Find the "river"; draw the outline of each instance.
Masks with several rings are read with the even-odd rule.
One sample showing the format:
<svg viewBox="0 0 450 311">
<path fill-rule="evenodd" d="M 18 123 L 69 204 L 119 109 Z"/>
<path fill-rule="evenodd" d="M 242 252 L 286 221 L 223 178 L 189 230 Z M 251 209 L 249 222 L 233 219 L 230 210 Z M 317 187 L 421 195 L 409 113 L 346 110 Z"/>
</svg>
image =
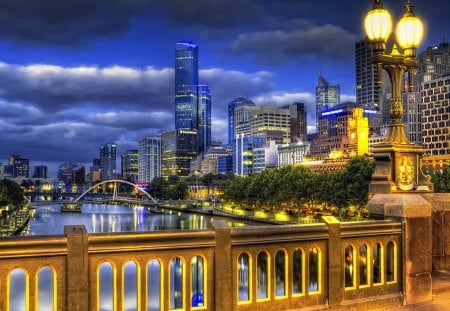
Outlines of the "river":
<svg viewBox="0 0 450 311">
<path fill-rule="evenodd" d="M 124 205 L 98 204 L 87 203 L 82 205 L 80 213 L 64 212 L 60 212 L 61 204 L 51 204 L 37 207 L 22 235 L 59 235 L 64 233 L 64 226 L 69 225 L 84 225 L 89 233 L 133 232 L 145 232 L 152 231 L 194 229 L 203 229 L 212 228 L 210 222 L 212 218 L 216 219 L 219 217 L 200 214 L 179 212 L 166 209 L 163 213 L 155 213 L 142 206 L 135 206 L 131 207 Z M 250 224 L 255 225 L 256 223 L 245 221 L 226 219 L 230 226 L 244 226 Z"/>
</svg>

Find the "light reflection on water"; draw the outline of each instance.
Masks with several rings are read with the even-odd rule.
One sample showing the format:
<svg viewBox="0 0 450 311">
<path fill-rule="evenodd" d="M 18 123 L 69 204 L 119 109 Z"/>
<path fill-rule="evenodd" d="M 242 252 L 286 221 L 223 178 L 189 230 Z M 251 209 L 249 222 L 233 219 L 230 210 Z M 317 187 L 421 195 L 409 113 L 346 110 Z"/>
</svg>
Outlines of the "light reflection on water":
<svg viewBox="0 0 450 311">
<path fill-rule="evenodd" d="M 143 207 L 130 207 L 122 205 L 88 204 L 82 204 L 81 213 L 74 213 L 70 212 L 60 213 L 60 205 L 56 205 L 38 206 L 34 217 L 30 219 L 29 226 L 23 233 L 25 235 L 57 235 L 64 233 L 64 226 L 69 225 L 84 225 L 89 233 L 130 232 L 138 232 L 167 230 L 188 229 L 205 229 L 212 228 L 210 222 L 212 218 L 219 218 L 206 215 L 187 213 L 180 213 L 167 210 L 163 213 L 154 213 Z M 244 226 L 252 223 L 236 220 L 226 220 L 230 226 Z"/>
</svg>

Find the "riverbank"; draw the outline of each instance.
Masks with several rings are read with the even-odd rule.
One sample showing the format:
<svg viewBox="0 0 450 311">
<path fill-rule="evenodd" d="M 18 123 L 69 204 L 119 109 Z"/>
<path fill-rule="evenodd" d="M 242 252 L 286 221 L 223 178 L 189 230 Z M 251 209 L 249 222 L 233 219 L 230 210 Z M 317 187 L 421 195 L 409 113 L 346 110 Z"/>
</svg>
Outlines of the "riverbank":
<svg viewBox="0 0 450 311">
<path fill-rule="evenodd" d="M 32 206 L 28 201 L 26 204 L 15 209 L 10 213 L 5 212 L 1 219 L 0 228 L 0 236 L 4 237 L 5 236 L 12 236 L 19 235 L 22 231 L 27 225 L 30 219 Z"/>
</svg>

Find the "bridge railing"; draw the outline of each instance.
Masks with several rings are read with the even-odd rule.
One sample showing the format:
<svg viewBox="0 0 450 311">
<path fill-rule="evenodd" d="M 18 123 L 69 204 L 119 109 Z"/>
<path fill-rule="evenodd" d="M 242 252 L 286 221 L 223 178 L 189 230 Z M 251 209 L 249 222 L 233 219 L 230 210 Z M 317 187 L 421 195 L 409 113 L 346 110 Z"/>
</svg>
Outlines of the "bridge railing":
<svg viewBox="0 0 450 311">
<path fill-rule="evenodd" d="M 401 223 L 394 221 L 373 221 L 358 223 L 341 223 L 329 217 L 324 224 L 265 226 L 230 228 L 225 221 L 213 221 L 213 230 L 136 233 L 88 234 L 83 227 L 67 226 L 63 236 L 5 238 L 0 240 L 0 310 L 15 310 L 11 306 L 29 306 L 28 310 L 38 310 L 38 306 L 51 305 L 54 310 L 99 310 L 103 309 L 122 310 L 126 308 L 141 310 L 258 310 L 287 310 L 306 307 L 378 302 L 383 301 L 388 304 L 399 304 L 401 300 L 401 251 L 402 231 Z"/>
</svg>

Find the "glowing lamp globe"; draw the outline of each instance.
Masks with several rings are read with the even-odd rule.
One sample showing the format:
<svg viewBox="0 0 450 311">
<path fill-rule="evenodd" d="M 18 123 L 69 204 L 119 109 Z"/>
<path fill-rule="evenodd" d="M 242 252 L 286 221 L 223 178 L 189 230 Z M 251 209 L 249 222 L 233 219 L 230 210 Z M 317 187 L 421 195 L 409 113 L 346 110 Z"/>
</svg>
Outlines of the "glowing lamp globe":
<svg viewBox="0 0 450 311">
<path fill-rule="evenodd" d="M 364 22 L 365 30 L 366 34 L 371 41 L 379 41 L 386 42 L 391 33 L 392 29 L 392 19 L 389 11 L 384 8 L 381 4 L 381 0 L 375 0 L 374 6 L 372 8 L 367 14 Z"/>
<path fill-rule="evenodd" d="M 419 45 L 423 37 L 424 29 L 422 21 L 417 17 L 416 17 L 412 11 L 412 6 L 409 2 L 406 6 L 406 11 L 403 17 L 399 22 L 397 26 L 396 31 L 397 39 L 400 45 L 404 49 L 405 57 L 415 57 L 415 51 Z"/>
</svg>

